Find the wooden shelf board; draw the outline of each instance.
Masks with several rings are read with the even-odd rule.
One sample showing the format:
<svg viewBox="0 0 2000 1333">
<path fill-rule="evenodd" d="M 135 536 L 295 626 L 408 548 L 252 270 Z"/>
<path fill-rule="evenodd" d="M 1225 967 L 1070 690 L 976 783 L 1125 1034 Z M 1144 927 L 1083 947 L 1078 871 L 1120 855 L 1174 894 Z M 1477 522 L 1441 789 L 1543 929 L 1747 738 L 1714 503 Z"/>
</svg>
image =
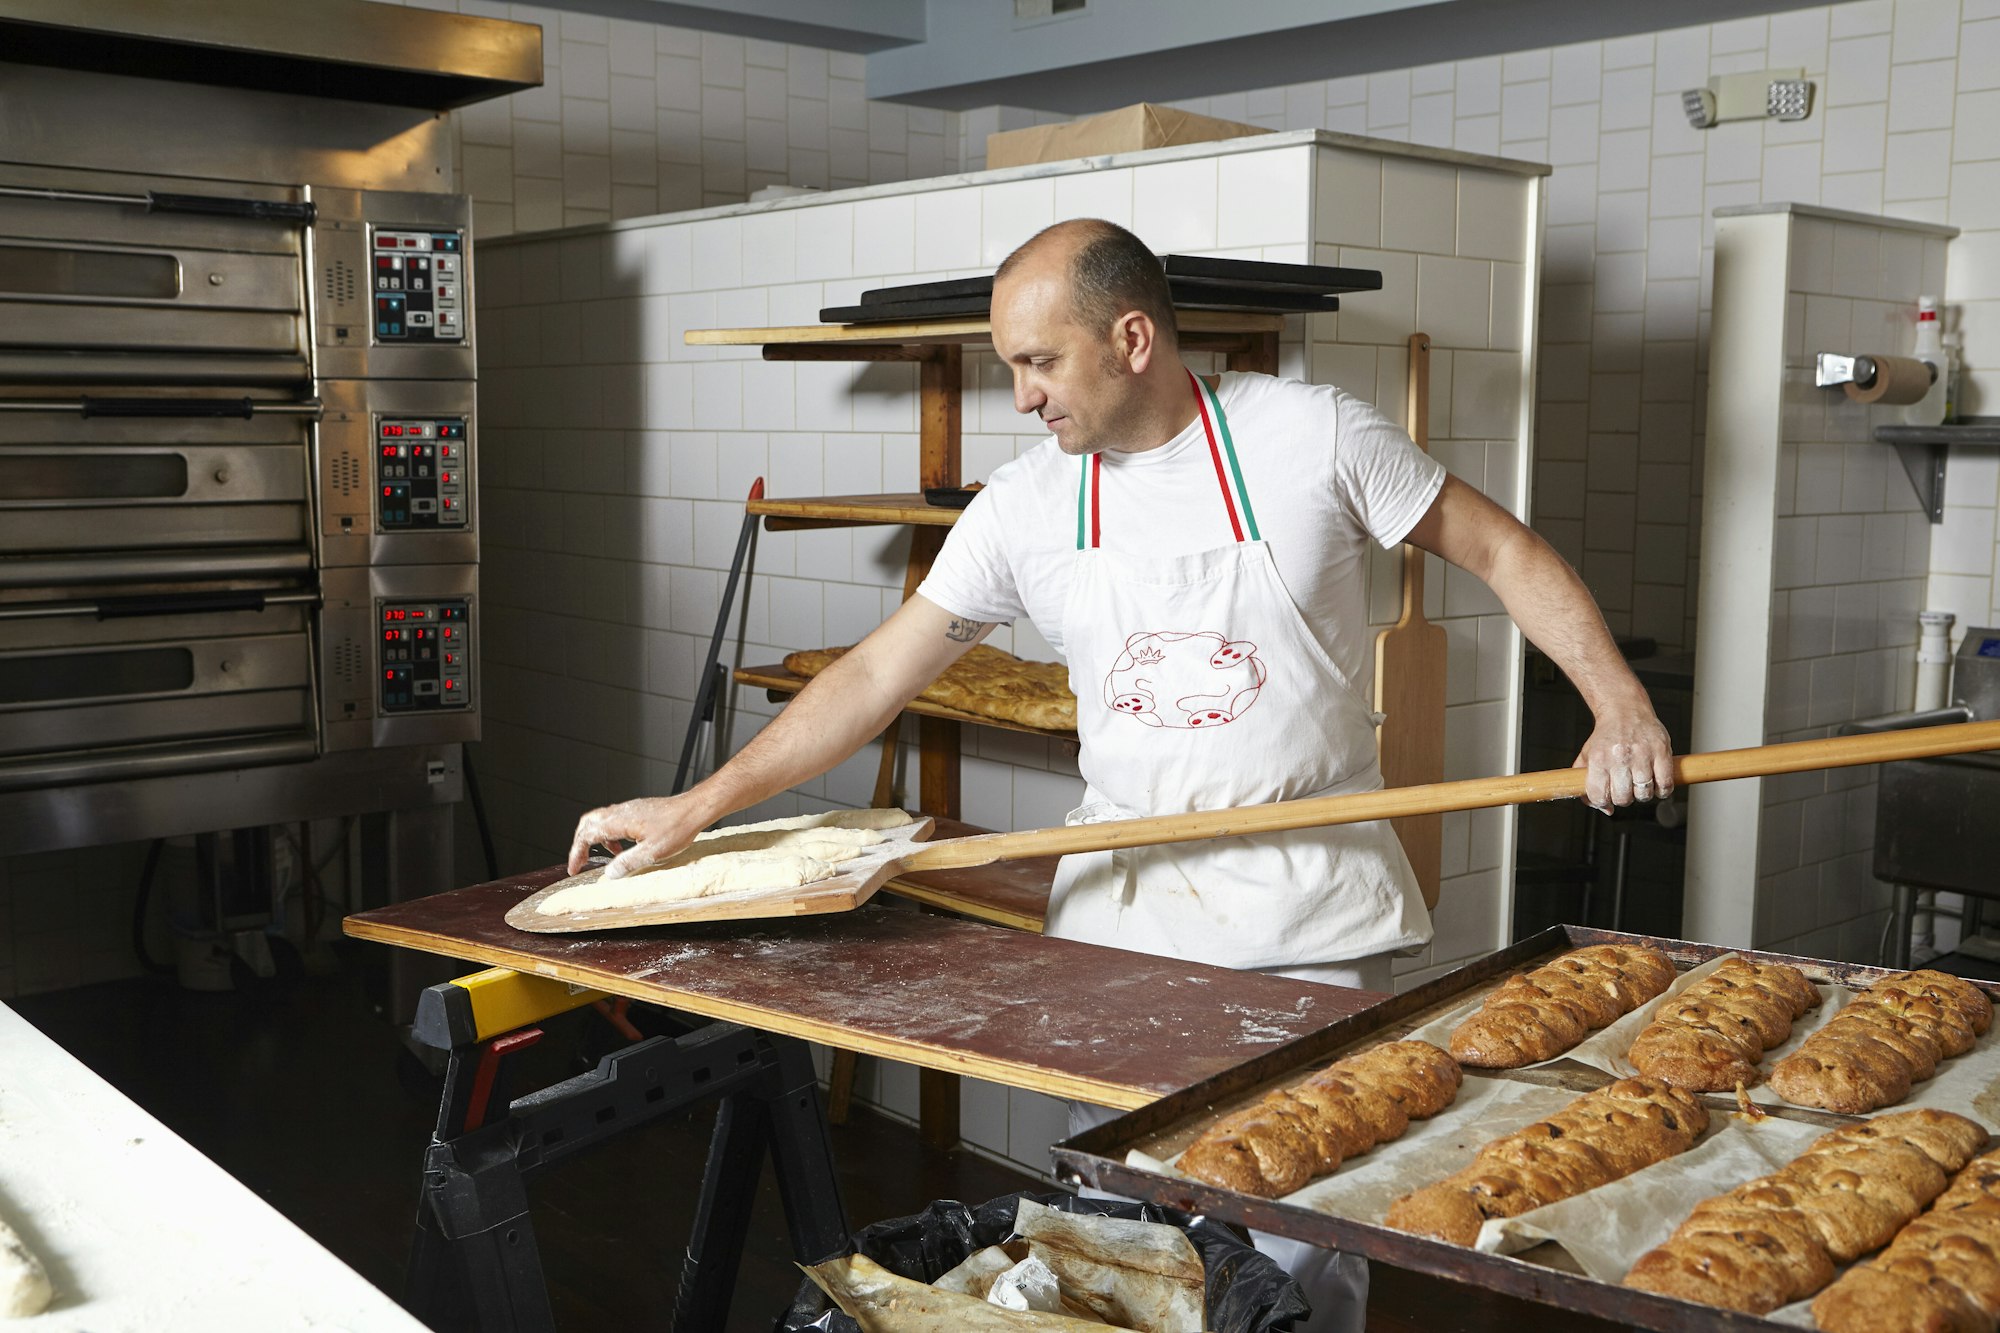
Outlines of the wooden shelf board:
<svg viewBox="0 0 2000 1333">
<path fill-rule="evenodd" d="M 921 493 L 888 494 L 758 499 L 748 502 L 747 513 L 766 517 L 766 527 L 773 530 L 808 527 L 862 524 L 906 524 L 952 526 L 962 510 L 928 504 Z"/>
<path fill-rule="evenodd" d="M 1076 741 L 1076 732 L 1037 728 L 949 708 L 918 698 L 907 705 L 905 712 L 986 727 L 1014 731 L 1046 738 Z M 734 670 L 734 680 L 739 684 L 762 688 L 775 693 L 796 693 L 804 688 L 810 679 L 795 674 L 778 665 L 743 667 Z"/>
<path fill-rule="evenodd" d="M 816 325 L 686 330 L 684 337 L 687 345 L 736 346 L 771 344 L 922 344 L 943 343 L 978 344 L 990 341 L 991 322 L 982 318 L 860 325 Z M 1266 334 L 1283 330 L 1283 315 L 1191 310 L 1176 311 L 1176 320 L 1181 332 L 1191 334 L 1230 333 Z"/>
</svg>

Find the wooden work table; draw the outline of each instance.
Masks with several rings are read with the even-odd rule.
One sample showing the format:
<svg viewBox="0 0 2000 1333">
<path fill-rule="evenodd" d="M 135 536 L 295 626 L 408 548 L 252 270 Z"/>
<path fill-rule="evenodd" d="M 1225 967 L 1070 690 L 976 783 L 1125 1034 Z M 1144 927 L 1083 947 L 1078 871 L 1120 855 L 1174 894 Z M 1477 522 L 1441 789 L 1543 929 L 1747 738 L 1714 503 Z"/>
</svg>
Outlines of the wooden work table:
<svg viewBox="0 0 2000 1333">
<path fill-rule="evenodd" d="M 351 936 L 555 978 L 687 1012 L 933 1069 L 1123 1109 L 1135 1108 L 1368 1007 L 1386 996 L 1061 940 L 878 901 L 851 913 L 567 935 L 522 933 L 503 921 L 506 910 L 562 875 L 556 867 L 352 915 L 343 924 Z"/>
</svg>

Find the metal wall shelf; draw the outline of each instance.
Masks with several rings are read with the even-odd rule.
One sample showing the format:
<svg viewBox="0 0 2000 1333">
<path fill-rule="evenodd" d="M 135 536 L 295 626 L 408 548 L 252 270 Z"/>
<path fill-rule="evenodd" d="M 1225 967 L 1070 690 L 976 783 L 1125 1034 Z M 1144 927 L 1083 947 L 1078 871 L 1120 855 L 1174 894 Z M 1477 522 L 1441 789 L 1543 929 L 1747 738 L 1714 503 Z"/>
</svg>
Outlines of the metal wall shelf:
<svg viewBox="0 0 2000 1333">
<path fill-rule="evenodd" d="M 1936 426 L 1891 425 L 1875 427 L 1874 440 L 1894 446 L 1900 461 L 1931 524 L 1942 523 L 1948 455 L 1951 446 L 2000 446 L 2000 418 L 1974 418 L 1958 423 Z"/>
</svg>

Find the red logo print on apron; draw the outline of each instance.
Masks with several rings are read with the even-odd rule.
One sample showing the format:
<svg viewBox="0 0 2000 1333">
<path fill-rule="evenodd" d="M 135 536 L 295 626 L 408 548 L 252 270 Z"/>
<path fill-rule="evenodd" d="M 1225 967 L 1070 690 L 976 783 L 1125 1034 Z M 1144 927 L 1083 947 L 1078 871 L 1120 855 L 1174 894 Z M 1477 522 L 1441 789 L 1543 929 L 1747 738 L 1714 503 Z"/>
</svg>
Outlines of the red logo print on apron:
<svg viewBox="0 0 2000 1333">
<path fill-rule="evenodd" d="M 1156 728 L 1213 728 L 1234 721 L 1255 702 L 1268 674 L 1252 642 L 1229 639 L 1219 632 L 1138 632 L 1129 637 L 1104 682 L 1104 697 L 1108 708 Z"/>
</svg>

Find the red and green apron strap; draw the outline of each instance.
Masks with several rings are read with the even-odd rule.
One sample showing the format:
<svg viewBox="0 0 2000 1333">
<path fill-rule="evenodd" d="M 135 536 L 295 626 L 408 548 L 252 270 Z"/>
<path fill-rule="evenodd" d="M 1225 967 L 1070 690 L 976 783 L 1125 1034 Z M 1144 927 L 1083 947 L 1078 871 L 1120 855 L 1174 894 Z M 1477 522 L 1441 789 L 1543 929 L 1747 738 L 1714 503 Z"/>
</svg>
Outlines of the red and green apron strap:
<svg viewBox="0 0 2000 1333">
<path fill-rule="evenodd" d="M 1189 372 L 1196 386 L 1198 406 L 1203 412 L 1203 423 L 1226 503 L 1230 508 L 1231 521 L 1238 541 L 1244 540 L 1243 528 L 1236 521 L 1236 500 L 1240 499 L 1243 523 L 1247 524 L 1249 540 L 1256 541 L 1261 539 L 1227 421 L 1218 398 L 1203 380 Z M 1223 454 L 1227 457 L 1228 477 L 1223 474 Z M 1221 436 L 1221 454 L 1217 453 L 1217 430 Z M 1234 499 L 1229 482 L 1232 478 L 1234 482 Z"/>
<path fill-rule="evenodd" d="M 1227 421 L 1218 398 L 1200 379 L 1189 372 L 1196 391 L 1197 405 L 1234 536 L 1237 541 L 1249 540 L 1256 541 L 1261 539 Z M 1077 512 L 1077 550 L 1096 548 L 1101 543 L 1101 454 L 1093 454 L 1080 460 Z"/>
</svg>

